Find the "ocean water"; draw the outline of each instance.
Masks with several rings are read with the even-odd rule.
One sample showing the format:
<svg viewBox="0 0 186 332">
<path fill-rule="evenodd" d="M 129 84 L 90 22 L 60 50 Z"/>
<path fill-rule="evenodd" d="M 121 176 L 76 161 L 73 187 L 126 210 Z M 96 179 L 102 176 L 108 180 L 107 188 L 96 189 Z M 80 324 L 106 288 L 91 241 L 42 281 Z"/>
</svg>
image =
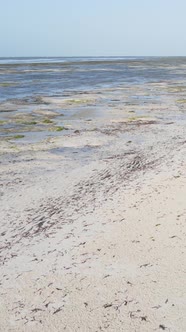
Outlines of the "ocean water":
<svg viewBox="0 0 186 332">
<path fill-rule="evenodd" d="M 108 87 L 114 87 L 127 84 L 139 84 L 166 81 L 177 81 L 186 79 L 186 57 L 95 57 L 31 57 L 29 58 L 0 58 L 0 101 L 4 101 L 16 98 L 17 99 L 28 97 L 32 97 L 40 95 L 45 96 L 51 96 L 60 97 L 65 96 L 66 91 L 82 91 L 91 90 Z"/>
<path fill-rule="evenodd" d="M 0 140 L 11 142 L 16 140 L 19 144 L 38 142 L 45 138 L 70 134 L 78 125 L 85 126 L 83 121 L 91 121 L 99 119 L 127 118 L 131 116 L 154 116 L 150 110 L 155 108 L 161 118 L 162 114 L 159 110 L 162 103 L 171 103 L 171 107 L 181 111 L 178 115 L 170 113 L 183 121 L 183 110 L 186 103 L 186 57 L 59 57 L 29 57 L 25 58 L 0 58 Z M 173 93 L 176 102 L 172 103 Z M 171 121 L 176 118 L 165 118 Z"/>
</svg>

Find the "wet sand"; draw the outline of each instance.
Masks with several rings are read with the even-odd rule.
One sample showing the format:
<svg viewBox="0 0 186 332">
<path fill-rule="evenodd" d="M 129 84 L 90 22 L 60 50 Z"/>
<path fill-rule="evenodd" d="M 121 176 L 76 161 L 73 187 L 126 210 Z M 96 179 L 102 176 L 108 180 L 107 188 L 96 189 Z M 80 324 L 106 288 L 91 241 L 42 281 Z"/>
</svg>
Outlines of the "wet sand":
<svg viewBox="0 0 186 332">
<path fill-rule="evenodd" d="M 1 231 L 0 260 L 1 264 L 0 275 L 0 331 L 92 331 L 170 331 L 183 332 L 186 328 L 185 311 L 186 271 L 185 240 L 186 228 L 185 224 L 186 210 L 185 202 L 186 188 L 186 107 L 184 82 L 171 81 L 125 87 L 71 94 L 64 98 L 43 97 L 34 104 L 25 101 L 18 113 L 15 100 L 1 105 L 2 132 L 0 144 L 1 162 L 0 167 Z"/>
</svg>

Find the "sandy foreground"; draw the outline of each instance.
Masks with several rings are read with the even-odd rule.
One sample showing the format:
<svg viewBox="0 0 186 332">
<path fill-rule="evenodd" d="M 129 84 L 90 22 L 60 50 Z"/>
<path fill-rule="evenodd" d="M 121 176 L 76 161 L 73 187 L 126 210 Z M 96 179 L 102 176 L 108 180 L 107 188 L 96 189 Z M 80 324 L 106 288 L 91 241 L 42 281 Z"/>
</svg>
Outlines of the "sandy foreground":
<svg viewBox="0 0 186 332">
<path fill-rule="evenodd" d="M 0 171 L 1 175 L 0 264 L 0 331 L 35 332 L 80 331 L 84 332 L 113 331 L 164 331 L 182 332 L 186 331 L 186 255 L 185 251 L 186 221 L 186 135 L 185 106 L 175 104 L 176 96 L 163 96 L 157 104 L 141 105 L 146 115 L 139 118 L 123 119 L 123 109 L 112 109 L 110 116 L 94 117 L 90 120 L 74 120 L 74 131 L 39 143 L 18 145 L 17 151 L 13 151 L 8 143 L 2 142 Z M 146 117 L 149 109 L 151 117 Z"/>
</svg>

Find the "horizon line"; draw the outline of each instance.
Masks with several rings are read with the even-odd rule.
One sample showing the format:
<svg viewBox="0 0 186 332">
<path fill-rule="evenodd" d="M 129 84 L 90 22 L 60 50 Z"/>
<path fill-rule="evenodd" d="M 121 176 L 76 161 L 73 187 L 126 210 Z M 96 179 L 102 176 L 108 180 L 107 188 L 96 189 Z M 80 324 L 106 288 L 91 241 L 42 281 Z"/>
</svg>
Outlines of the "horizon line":
<svg viewBox="0 0 186 332">
<path fill-rule="evenodd" d="M 186 57 L 186 55 L 54 55 L 56 56 L 52 55 L 24 55 L 26 56 L 21 55 L 17 55 L 15 56 L 0 56 L 0 60 L 2 58 L 42 58 L 60 58 L 75 58 L 79 57 L 84 58 L 82 57 L 88 58 L 92 58 L 90 57 L 97 58 L 108 57 L 112 58 L 121 57 Z"/>
</svg>

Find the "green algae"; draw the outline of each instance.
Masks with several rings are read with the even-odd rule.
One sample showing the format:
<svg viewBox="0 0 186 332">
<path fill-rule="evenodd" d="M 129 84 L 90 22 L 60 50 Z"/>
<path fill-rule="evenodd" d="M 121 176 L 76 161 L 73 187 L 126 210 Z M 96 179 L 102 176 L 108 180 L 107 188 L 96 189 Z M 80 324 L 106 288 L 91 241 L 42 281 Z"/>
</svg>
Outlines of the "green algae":
<svg viewBox="0 0 186 332">
<path fill-rule="evenodd" d="M 2 82 L 1 84 L 0 82 L 0 87 L 8 87 L 18 85 L 16 83 L 12 82 Z"/>
<path fill-rule="evenodd" d="M 143 115 L 139 116 L 135 116 L 127 118 L 128 121 L 135 121 L 140 120 L 145 118 L 149 118 L 150 117 L 146 115 Z"/>
<path fill-rule="evenodd" d="M 55 131 L 59 131 L 57 132 L 65 130 L 65 127 L 59 126 L 57 127 L 55 127 Z"/>
<path fill-rule="evenodd" d="M 22 124 L 29 125 L 36 125 L 37 123 L 37 122 L 33 120 L 34 121 L 27 121 Z"/>
<path fill-rule="evenodd" d="M 30 125 L 36 125 L 37 123 L 37 122 L 33 120 L 29 121 L 17 120 L 16 121 L 17 124 Z"/>
<path fill-rule="evenodd" d="M 10 149 L 16 150 L 17 148 L 17 146 L 13 145 L 9 147 L 11 148 Z"/>
<path fill-rule="evenodd" d="M 7 142 L 12 140 L 16 140 L 24 138 L 25 136 L 21 134 L 17 134 L 12 136 L 0 137 L 0 139 L 3 141 L 7 141 Z M 13 149 L 14 147 L 15 146 L 10 147 Z"/>
<path fill-rule="evenodd" d="M 180 99 L 176 101 L 177 103 L 184 104 L 186 103 L 186 99 Z"/>
<path fill-rule="evenodd" d="M 51 127 L 47 130 L 52 131 L 59 132 L 64 130 L 67 129 L 62 126 L 54 126 L 52 127 Z"/>
<path fill-rule="evenodd" d="M 54 122 L 50 119 L 44 119 L 42 122 L 45 124 L 50 124 Z"/>
<path fill-rule="evenodd" d="M 25 137 L 25 136 L 21 134 L 16 134 L 18 135 L 15 135 L 9 138 L 10 139 L 20 139 Z"/>
</svg>

